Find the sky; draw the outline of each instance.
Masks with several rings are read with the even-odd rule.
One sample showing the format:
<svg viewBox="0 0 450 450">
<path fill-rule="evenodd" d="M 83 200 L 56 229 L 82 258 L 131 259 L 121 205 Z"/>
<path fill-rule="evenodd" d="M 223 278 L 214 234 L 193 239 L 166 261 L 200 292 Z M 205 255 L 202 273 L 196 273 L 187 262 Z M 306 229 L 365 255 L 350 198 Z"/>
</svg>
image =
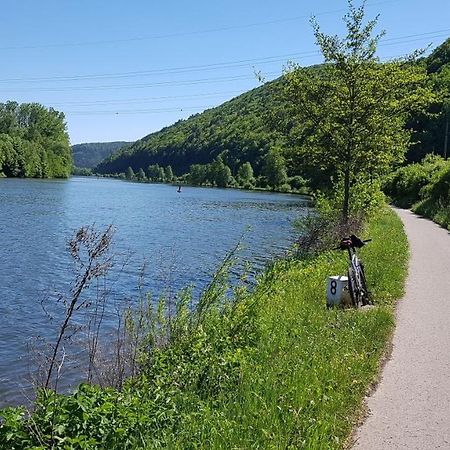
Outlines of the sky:
<svg viewBox="0 0 450 450">
<path fill-rule="evenodd" d="M 347 9 L 347 0 L 193 0 L 189 1 L 105 0 L 2 0 L 1 4 L 0 51 L 0 101 L 37 102 L 65 113 L 71 143 L 120 141 L 133 141 L 189 116 L 219 104 L 260 85 L 255 73 L 260 71 L 267 81 L 279 77 L 287 61 L 294 61 L 303 66 L 320 63 L 322 59 L 315 42 L 309 19 L 314 14 L 324 33 L 342 35 L 345 30 L 342 19 Z M 378 48 L 378 55 L 383 60 L 408 54 L 416 49 L 440 45 L 450 34 L 450 0 L 368 0 L 366 4 L 367 19 L 379 15 L 377 31 L 387 31 Z"/>
</svg>

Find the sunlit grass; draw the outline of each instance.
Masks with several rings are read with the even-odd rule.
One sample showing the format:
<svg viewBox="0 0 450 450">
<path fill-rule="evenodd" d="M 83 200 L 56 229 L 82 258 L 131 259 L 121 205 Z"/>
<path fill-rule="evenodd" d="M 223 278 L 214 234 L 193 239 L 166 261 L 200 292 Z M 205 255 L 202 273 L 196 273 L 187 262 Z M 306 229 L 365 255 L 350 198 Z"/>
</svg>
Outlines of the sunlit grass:
<svg viewBox="0 0 450 450">
<path fill-rule="evenodd" d="M 325 309 L 325 281 L 328 275 L 345 273 L 347 265 L 346 254 L 330 252 L 307 264 L 300 262 L 280 262 L 261 282 L 259 289 L 267 291 L 259 301 L 258 325 L 261 333 L 257 348 L 251 350 L 243 365 L 242 380 L 231 399 L 218 406 L 207 427 L 207 440 L 196 442 L 202 448 L 341 448 L 359 416 L 363 398 L 369 387 L 376 379 L 381 359 L 394 327 L 393 302 L 402 295 L 408 257 L 407 241 L 400 221 L 392 211 L 385 211 L 370 223 L 365 235 L 374 239 L 362 252 L 371 289 L 374 295 L 376 307 L 368 311 Z M 197 427 L 206 428 L 202 418 L 189 426 L 194 431 Z"/>
</svg>

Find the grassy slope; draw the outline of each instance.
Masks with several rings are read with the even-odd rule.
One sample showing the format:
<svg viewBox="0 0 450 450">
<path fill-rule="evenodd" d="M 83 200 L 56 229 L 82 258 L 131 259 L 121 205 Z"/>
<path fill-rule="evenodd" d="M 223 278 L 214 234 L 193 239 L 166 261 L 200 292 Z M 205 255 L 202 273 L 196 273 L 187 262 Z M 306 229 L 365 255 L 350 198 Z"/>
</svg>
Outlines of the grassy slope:
<svg viewBox="0 0 450 450">
<path fill-rule="evenodd" d="M 351 310 L 327 310 L 324 306 L 324 288 L 326 277 L 331 274 L 346 273 L 346 255 L 335 252 L 322 255 L 311 263 L 280 263 L 268 279 L 261 284 L 266 289 L 270 283 L 270 293 L 262 295 L 262 308 L 258 320 L 263 333 L 257 349 L 246 362 L 241 382 L 232 401 L 222 405 L 206 429 L 202 419 L 196 424 L 190 424 L 194 435 L 198 435 L 195 427 L 203 427 L 204 433 L 196 444 L 203 448 L 341 448 L 349 435 L 360 411 L 363 397 L 377 376 L 380 360 L 392 333 L 394 322 L 394 301 L 402 295 L 408 259 L 408 246 L 401 222 L 390 210 L 371 222 L 366 234 L 375 240 L 360 253 L 366 262 L 367 276 L 379 307 L 367 312 Z M 176 446 L 183 447 L 183 443 L 178 441 Z"/>
<path fill-rule="evenodd" d="M 66 397 L 41 399 L 29 426 L 21 418 L 21 410 L 2 411 L 7 423 L 0 428 L 0 444 L 12 449 L 33 448 L 42 443 L 60 442 L 55 448 L 122 449 L 148 448 L 221 449 L 342 448 L 359 416 L 364 395 L 377 376 L 379 364 L 394 327 L 394 301 L 402 295 L 408 257 L 407 241 L 399 218 L 388 209 L 371 222 L 364 237 L 372 236 L 373 242 L 361 251 L 370 285 L 378 307 L 368 311 L 344 310 L 327 310 L 325 306 L 325 279 L 332 274 L 346 273 L 346 254 L 330 251 L 309 262 L 281 261 L 263 276 L 254 294 L 243 294 L 243 300 L 224 308 L 212 309 L 201 324 L 171 346 L 155 353 L 146 378 L 128 386 L 121 392 L 82 386 L 76 394 Z M 181 321 L 179 331 L 189 322 Z"/>
<path fill-rule="evenodd" d="M 417 214 L 429 218 L 443 227 L 450 230 L 450 211 L 448 206 L 443 206 L 437 201 L 431 198 L 422 201 L 413 206 L 412 210 Z"/>
</svg>

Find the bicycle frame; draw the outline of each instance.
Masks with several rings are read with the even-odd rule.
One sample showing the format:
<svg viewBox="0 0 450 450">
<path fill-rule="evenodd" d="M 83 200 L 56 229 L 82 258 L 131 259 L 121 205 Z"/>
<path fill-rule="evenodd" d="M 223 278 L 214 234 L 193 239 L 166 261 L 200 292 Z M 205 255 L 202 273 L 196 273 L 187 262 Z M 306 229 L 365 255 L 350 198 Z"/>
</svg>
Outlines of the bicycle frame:
<svg viewBox="0 0 450 450">
<path fill-rule="evenodd" d="M 360 268 L 361 264 L 359 259 L 356 254 L 355 250 L 353 250 L 350 255 L 351 265 L 354 271 L 354 277 L 355 275 L 357 282 L 359 288 L 362 284 L 361 280 L 360 273 Z M 350 254 L 350 250 L 349 248 L 349 252 Z"/>
<path fill-rule="evenodd" d="M 363 279 L 363 266 L 357 255 L 354 247 L 349 247 L 348 252 L 350 260 L 350 264 L 352 275 L 354 279 L 353 281 L 349 279 L 349 284 L 353 282 L 352 288 L 354 297 L 352 299 L 356 307 L 364 305 L 369 304 L 368 293 L 366 285 L 365 279 Z"/>
<path fill-rule="evenodd" d="M 357 307 L 371 304 L 369 296 L 370 294 L 367 287 L 367 284 L 364 272 L 364 266 L 357 256 L 356 251 L 357 248 L 361 248 L 365 243 L 370 241 L 371 239 L 363 241 L 353 235 L 348 238 L 343 238 L 340 246 L 335 249 L 347 250 L 350 262 L 348 272 L 348 287 L 352 300 L 354 306 Z"/>
</svg>

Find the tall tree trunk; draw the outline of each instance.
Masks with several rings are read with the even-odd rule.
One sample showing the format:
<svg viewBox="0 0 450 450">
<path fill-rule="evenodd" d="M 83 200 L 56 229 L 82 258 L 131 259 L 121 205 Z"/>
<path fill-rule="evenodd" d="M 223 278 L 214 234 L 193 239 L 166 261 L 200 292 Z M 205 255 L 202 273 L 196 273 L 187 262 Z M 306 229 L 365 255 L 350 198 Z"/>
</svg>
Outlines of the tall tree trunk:
<svg viewBox="0 0 450 450">
<path fill-rule="evenodd" d="M 342 216 L 345 223 L 349 222 L 348 221 L 349 215 L 349 208 L 350 186 L 350 169 L 348 165 L 345 169 L 344 176 L 344 195 L 342 211 Z"/>
<path fill-rule="evenodd" d="M 449 112 L 447 112 L 446 117 L 445 135 L 444 142 L 444 159 L 447 159 L 447 154 L 448 140 L 449 122 Z"/>
</svg>

